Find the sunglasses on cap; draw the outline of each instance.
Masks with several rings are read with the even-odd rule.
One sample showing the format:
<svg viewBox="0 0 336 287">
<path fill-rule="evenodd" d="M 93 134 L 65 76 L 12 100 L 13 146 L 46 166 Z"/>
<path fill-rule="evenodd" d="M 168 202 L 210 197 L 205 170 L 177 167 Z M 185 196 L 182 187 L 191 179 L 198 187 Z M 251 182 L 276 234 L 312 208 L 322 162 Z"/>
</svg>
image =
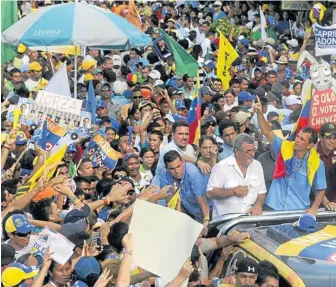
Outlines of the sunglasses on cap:
<svg viewBox="0 0 336 287">
<path fill-rule="evenodd" d="M 13 234 L 18 237 L 19 237 L 23 238 L 31 235 L 31 232 L 26 233 L 14 232 Z"/>
<path fill-rule="evenodd" d="M 211 122 L 204 125 L 209 127 L 212 126 L 210 127 L 215 127 L 218 125 L 214 122 Z"/>
<path fill-rule="evenodd" d="M 106 89 L 101 89 L 102 92 L 108 92 L 112 90 L 108 88 Z"/>
</svg>

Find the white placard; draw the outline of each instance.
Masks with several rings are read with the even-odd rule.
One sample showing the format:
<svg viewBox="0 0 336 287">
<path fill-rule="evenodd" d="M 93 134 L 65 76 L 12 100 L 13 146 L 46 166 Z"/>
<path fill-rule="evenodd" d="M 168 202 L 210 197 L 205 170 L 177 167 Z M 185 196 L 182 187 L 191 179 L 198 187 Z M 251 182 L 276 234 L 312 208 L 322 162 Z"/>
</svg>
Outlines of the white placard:
<svg viewBox="0 0 336 287">
<path fill-rule="evenodd" d="M 134 249 L 133 254 L 133 262 L 135 265 L 161 277 L 164 281 L 169 282 L 176 277 L 187 258 L 191 256 L 192 248 L 204 226 L 195 221 L 188 216 L 182 213 L 166 207 L 141 200 L 136 200 L 133 213 L 132 219 L 130 224 L 129 231 L 133 236 Z"/>
<path fill-rule="evenodd" d="M 52 108 L 60 111 L 69 113 L 74 114 L 79 116 L 80 114 L 81 109 L 82 105 L 82 100 L 80 100 L 52 93 L 40 90 L 39 90 L 37 94 L 36 101 L 36 105 L 44 106 L 45 107 Z"/>
</svg>

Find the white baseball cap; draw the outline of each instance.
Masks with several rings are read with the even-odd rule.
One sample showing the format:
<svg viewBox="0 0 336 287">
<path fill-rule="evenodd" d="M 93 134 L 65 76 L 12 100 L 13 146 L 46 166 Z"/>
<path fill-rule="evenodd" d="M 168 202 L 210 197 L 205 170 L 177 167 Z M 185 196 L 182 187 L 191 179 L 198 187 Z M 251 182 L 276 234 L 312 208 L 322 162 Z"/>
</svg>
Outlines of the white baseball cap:
<svg viewBox="0 0 336 287">
<path fill-rule="evenodd" d="M 222 4 L 224 4 L 220 1 L 215 1 L 213 5 L 214 6 L 218 6 L 222 7 Z"/>
<path fill-rule="evenodd" d="M 296 104 L 301 104 L 301 100 L 295 95 L 292 95 L 288 96 L 285 100 L 285 102 L 286 106 L 290 106 Z"/>
<path fill-rule="evenodd" d="M 162 77 L 161 76 L 160 72 L 156 70 L 153 70 L 149 73 L 149 77 L 153 79 L 158 80 Z"/>
</svg>

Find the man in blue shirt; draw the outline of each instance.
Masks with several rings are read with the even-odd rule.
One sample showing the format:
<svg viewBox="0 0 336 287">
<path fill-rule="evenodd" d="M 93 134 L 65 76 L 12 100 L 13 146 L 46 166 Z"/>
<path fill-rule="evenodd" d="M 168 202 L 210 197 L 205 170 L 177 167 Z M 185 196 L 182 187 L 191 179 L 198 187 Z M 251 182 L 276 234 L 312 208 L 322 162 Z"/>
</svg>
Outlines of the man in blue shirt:
<svg viewBox="0 0 336 287">
<path fill-rule="evenodd" d="M 209 206 L 205 195 L 207 186 L 207 176 L 201 173 L 199 169 L 194 164 L 183 161 L 181 156 L 176 150 L 171 150 L 165 154 L 163 158 L 165 167 L 159 178 L 160 182 L 160 188 L 164 187 L 164 186 L 176 184 L 178 188 L 181 201 L 181 207 L 183 212 L 189 215 L 199 222 L 203 222 L 204 226 L 207 227 L 209 222 Z"/>
<path fill-rule="evenodd" d="M 226 119 L 225 119 L 220 122 L 218 129 L 219 129 L 219 133 L 224 142 L 222 146 L 222 150 L 218 155 L 218 159 L 219 161 L 224 159 L 228 157 L 233 154 L 233 142 L 236 137 L 238 134 L 239 129 L 233 121 Z"/>
<path fill-rule="evenodd" d="M 293 210 L 308 209 L 307 212 L 316 215 L 325 193 L 327 187 L 326 182 L 325 167 L 323 162 L 318 158 L 315 165 L 313 159 L 315 151 L 314 147 L 318 139 L 318 134 L 312 127 L 305 127 L 296 135 L 293 147 L 293 156 L 290 158 L 284 158 L 286 152 L 288 155 L 288 150 L 291 145 L 287 144 L 286 151 L 282 149 L 284 141 L 274 134 L 271 128 L 263 116 L 261 104 L 259 98 L 256 106 L 259 125 L 261 130 L 268 140 L 277 158 L 276 169 L 283 167 L 283 173 L 278 173 L 278 176 L 273 176 L 273 181 L 269 191 L 265 202 L 268 207 L 275 210 Z M 309 196 L 312 186 L 316 190 L 314 202 L 310 204 Z M 281 154 L 284 160 L 283 165 L 278 164 L 279 159 L 277 155 Z"/>
</svg>

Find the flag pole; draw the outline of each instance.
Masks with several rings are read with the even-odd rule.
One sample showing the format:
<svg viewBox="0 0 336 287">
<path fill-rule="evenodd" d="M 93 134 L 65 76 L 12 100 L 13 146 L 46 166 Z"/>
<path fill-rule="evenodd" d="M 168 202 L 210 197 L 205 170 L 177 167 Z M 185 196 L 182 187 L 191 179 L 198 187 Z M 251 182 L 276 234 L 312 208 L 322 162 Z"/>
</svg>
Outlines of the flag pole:
<svg viewBox="0 0 336 287">
<path fill-rule="evenodd" d="M 47 176 L 47 172 L 46 161 L 46 152 L 44 149 L 43 154 L 43 176 L 46 180 Z"/>
</svg>

